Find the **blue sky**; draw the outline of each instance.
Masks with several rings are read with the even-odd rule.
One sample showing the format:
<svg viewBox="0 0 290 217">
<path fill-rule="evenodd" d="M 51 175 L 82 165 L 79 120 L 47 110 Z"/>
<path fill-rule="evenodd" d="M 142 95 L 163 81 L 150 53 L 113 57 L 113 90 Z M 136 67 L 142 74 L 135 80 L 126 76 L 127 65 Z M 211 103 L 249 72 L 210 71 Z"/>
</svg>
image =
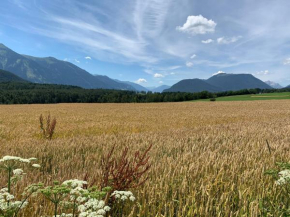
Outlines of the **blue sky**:
<svg viewBox="0 0 290 217">
<path fill-rule="evenodd" d="M 191 78 L 207 78 L 220 71 L 228 73 L 250 73 L 265 81 L 270 80 L 285 85 L 290 84 L 290 0 L 284 0 L 190 0 L 66 0 L 1 0 L 0 5 L 0 42 L 19 53 L 43 57 L 52 56 L 62 60 L 69 61 L 93 74 L 105 75 L 117 79 L 137 82 L 145 86 L 157 86 L 163 84 L 171 85 L 182 79 Z"/>
</svg>

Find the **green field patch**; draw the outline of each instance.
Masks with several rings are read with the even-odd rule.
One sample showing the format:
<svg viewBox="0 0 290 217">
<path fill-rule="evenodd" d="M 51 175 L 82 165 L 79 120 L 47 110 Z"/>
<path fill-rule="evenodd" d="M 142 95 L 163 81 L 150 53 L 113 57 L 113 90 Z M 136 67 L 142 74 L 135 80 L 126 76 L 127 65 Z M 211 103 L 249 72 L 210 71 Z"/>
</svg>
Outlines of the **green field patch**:
<svg viewBox="0 0 290 217">
<path fill-rule="evenodd" d="M 260 94 L 256 94 L 242 95 L 230 96 L 220 97 L 216 98 L 216 101 L 246 101 L 265 100 L 275 100 L 290 99 L 290 92 L 285 92 L 281 93 L 272 93 Z M 204 99 L 200 100 L 194 100 L 197 101 L 206 101 L 210 102 L 210 99 Z"/>
</svg>

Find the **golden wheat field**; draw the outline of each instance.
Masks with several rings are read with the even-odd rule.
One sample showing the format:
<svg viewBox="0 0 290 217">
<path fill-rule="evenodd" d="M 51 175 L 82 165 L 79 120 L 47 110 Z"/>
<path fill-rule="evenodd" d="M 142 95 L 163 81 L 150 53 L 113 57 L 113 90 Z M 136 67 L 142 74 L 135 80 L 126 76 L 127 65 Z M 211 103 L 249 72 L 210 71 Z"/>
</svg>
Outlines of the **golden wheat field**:
<svg viewBox="0 0 290 217">
<path fill-rule="evenodd" d="M 55 180 L 61 181 L 74 178 L 82 179 L 87 172 L 89 181 L 95 180 L 100 181 L 100 160 L 102 155 L 110 150 L 112 146 L 116 145 L 120 154 L 123 147 L 128 146 L 131 153 L 137 150 L 145 150 L 149 145 L 154 144 L 149 154 L 151 166 L 148 180 L 143 186 L 132 190 L 137 199 L 127 215 L 144 217 L 159 216 L 262 216 L 259 201 L 266 195 L 272 195 L 275 189 L 272 179 L 264 175 L 265 170 L 275 167 L 275 161 L 289 161 L 290 133 L 290 100 L 278 100 L 276 101 L 230 102 L 216 102 L 136 104 L 66 104 L 44 105 L 0 105 L 0 157 L 7 155 L 13 155 L 27 158 L 32 157 L 38 158 L 43 167 L 51 167 L 50 172 L 44 174 L 34 169 L 27 170 L 24 178 L 17 186 L 15 190 L 23 188 L 27 183 L 43 182 L 48 184 Z M 23 210 L 19 216 L 44 216 L 53 214 L 51 205 L 40 196 L 31 199 L 29 205 Z M 55 135 L 51 141 L 43 139 L 39 127 L 39 114 L 47 115 L 49 113 L 57 119 Z M 1 173 L 1 186 L 5 185 L 6 177 Z M 270 154 L 266 144 L 267 139 L 273 152 Z"/>
</svg>

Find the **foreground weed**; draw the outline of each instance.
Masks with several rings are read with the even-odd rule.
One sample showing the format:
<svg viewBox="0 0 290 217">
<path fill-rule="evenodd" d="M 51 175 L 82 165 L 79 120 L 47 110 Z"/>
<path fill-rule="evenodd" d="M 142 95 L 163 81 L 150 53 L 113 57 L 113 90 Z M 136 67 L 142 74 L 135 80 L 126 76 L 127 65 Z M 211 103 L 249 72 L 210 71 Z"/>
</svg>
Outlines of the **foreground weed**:
<svg viewBox="0 0 290 217">
<path fill-rule="evenodd" d="M 57 121 L 56 122 L 56 118 L 53 118 L 53 120 L 51 120 L 50 114 L 48 115 L 46 119 L 46 123 L 44 123 L 44 119 L 42 113 L 39 118 L 40 125 L 40 129 L 41 129 L 43 137 L 50 140 L 52 139 L 55 129 Z"/>
<path fill-rule="evenodd" d="M 149 157 L 148 155 L 153 145 L 150 145 L 142 154 L 139 150 L 135 152 L 134 157 L 132 161 L 130 161 L 128 153 L 128 146 L 124 149 L 121 156 L 117 158 L 113 156 L 115 148 L 114 146 L 107 155 L 107 156 L 102 158 L 101 164 L 102 174 L 102 187 L 108 186 L 112 186 L 112 192 L 116 190 L 125 190 L 135 188 L 142 185 L 148 178 L 143 176 L 148 172 L 151 166 L 149 162 Z"/>
</svg>

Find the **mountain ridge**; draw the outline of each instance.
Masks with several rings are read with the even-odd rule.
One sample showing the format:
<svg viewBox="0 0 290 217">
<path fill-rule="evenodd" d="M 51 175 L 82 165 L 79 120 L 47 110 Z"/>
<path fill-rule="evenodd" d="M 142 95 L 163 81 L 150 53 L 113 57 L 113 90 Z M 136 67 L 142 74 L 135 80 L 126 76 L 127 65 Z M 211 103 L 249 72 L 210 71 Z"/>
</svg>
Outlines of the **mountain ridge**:
<svg viewBox="0 0 290 217">
<path fill-rule="evenodd" d="M 207 82 L 201 79 L 194 78 L 196 79 L 185 79 L 178 82 L 172 86 L 168 89 L 166 89 L 162 92 L 191 92 L 189 93 L 206 91 L 211 92 L 219 92 L 223 90 L 219 88 L 207 83 Z"/>
<path fill-rule="evenodd" d="M 265 83 L 272 87 L 272 88 L 279 89 L 283 88 L 280 84 L 272 81 L 265 81 Z"/>
<path fill-rule="evenodd" d="M 0 69 L 0 83 L 3 82 L 18 82 L 27 83 L 29 82 L 23 79 L 18 76 L 17 76 L 10 72 L 3 70 Z"/>
<path fill-rule="evenodd" d="M 80 68 L 72 63 L 65 61 L 59 60 L 53 57 L 35 57 L 28 55 L 23 55 L 19 54 L 7 47 L 3 44 L 0 44 L 0 69 L 8 71 L 22 78 L 31 82 L 40 83 L 56 84 L 73 85 L 83 87 L 83 88 L 94 89 L 98 88 L 103 89 L 114 89 L 131 90 L 135 90 L 131 85 L 119 83 L 110 78 L 106 76 L 99 77 L 93 75 L 85 70 Z"/>
<path fill-rule="evenodd" d="M 192 92 L 190 93 L 205 91 L 212 92 L 235 91 L 245 89 L 253 89 L 257 88 L 264 89 L 272 89 L 272 87 L 250 74 L 232 74 L 221 73 L 214 75 L 206 80 L 198 79 L 185 79 L 178 82 L 168 89 L 164 90 L 164 92 Z"/>
</svg>

